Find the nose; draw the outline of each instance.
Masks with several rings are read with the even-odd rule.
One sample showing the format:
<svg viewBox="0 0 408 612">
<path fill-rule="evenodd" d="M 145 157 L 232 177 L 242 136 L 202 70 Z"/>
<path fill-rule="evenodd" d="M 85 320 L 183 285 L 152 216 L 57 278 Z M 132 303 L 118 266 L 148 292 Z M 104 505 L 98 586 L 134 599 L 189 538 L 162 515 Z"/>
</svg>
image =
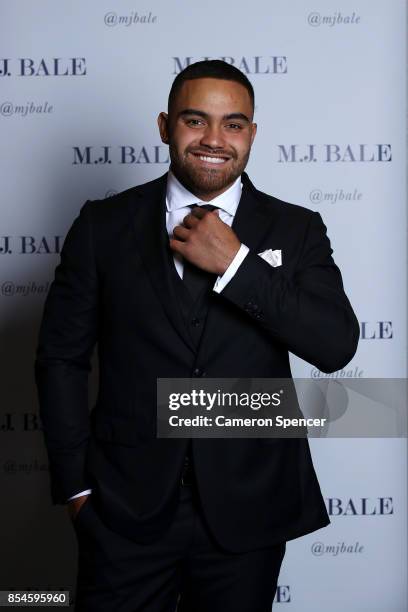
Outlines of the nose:
<svg viewBox="0 0 408 612">
<path fill-rule="evenodd" d="M 212 124 L 208 123 L 206 127 L 202 134 L 200 142 L 203 146 L 205 146 L 216 149 L 220 148 L 224 148 L 225 142 L 222 132 L 222 128 L 214 123 Z"/>
</svg>

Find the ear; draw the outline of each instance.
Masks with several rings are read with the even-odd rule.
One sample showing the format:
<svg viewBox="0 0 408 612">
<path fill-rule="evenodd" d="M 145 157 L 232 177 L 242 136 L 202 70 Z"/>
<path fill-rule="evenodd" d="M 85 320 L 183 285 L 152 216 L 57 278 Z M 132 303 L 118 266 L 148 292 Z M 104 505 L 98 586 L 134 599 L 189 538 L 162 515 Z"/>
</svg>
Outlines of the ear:
<svg viewBox="0 0 408 612">
<path fill-rule="evenodd" d="M 168 114 L 164 112 L 161 112 L 158 117 L 157 121 L 160 133 L 161 139 L 163 143 L 167 144 L 169 143 L 168 124 Z"/>
<path fill-rule="evenodd" d="M 257 132 L 257 125 L 256 123 L 252 123 L 251 130 L 252 128 L 251 139 L 251 147 L 253 143 Z"/>
</svg>

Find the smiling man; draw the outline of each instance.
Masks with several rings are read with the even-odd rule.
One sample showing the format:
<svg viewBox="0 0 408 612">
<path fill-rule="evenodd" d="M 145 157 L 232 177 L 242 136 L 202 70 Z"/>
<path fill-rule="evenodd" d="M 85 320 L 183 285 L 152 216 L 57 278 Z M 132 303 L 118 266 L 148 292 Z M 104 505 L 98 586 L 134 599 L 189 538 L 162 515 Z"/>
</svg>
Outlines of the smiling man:
<svg viewBox="0 0 408 612">
<path fill-rule="evenodd" d="M 287 541 L 324 527 L 329 523 L 306 438 L 266 439 L 163 439 L 156 436 L 156 378 L 169 378 L 290 378 L 289 351 L 328 373 L 344 367 L 355 354 L 360 328 L 346 296 L 320 214 L 283 202 L 256 189 L 244 172 L 256 132 L 253 88 L 244 73 L 224 62 L 215 60 L 194 63 L 177 76 L 170 91 L 168 109 L 157 117 L 161 138 L 170 147 L 170 169 L 164 176 L 103 201 L 86 201 L 68 233 L 45 305 L 35 367 L 45 439 L 49 455 L 53 503 L 67 503 L 78 540 L 77 611 L 160 612 L 178 612 L 270 612 Z M 98 343 L 99 389 L 97 402 L 89 416 L 87 383 L 92 351 Z"/>
</svg>

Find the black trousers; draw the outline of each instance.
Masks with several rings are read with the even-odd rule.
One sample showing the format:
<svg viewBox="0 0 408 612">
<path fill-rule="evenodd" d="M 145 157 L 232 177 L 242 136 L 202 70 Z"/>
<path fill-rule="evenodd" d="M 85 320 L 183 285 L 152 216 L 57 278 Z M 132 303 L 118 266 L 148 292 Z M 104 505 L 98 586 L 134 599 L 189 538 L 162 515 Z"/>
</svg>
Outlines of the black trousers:
<svg viewBox="0 0 408 612">
<path fill-rule="evenodd" d="M 92 495 L 85 503 L 74 522 L 78 545 L 78 568 L 75 603 L 75 612 L 176 612 L 221 612 L 270 612 L 276 589 L 280 567 L 285 553 L 286 543 L 243 553 L 228 553 L 217 544 L 207 527 L 194 486 L 181 486 L 179 503 L 174 520 L 164 536 L 156 542 L 148 544 L 139 544 L 112 531 L 101 521 L 92 504 Z"/>
</svg>

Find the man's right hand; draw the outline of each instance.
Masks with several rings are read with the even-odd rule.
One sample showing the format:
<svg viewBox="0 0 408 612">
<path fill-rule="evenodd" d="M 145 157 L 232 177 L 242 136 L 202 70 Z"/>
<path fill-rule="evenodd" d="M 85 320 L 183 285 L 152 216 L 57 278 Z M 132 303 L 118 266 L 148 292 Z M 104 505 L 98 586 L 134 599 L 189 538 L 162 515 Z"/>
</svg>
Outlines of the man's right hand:
<svg viewBox="0 0 408 612">
<path fill-rule="evenodd" d="M 81 507 L 85 502 L 89 496 L 89 494 L 87 494 L 76 498 L 69 501 L 67 505 L 69 514 L 71 518 L 71 520 L 75 520 L 76 517 Z"/>
</svg>

